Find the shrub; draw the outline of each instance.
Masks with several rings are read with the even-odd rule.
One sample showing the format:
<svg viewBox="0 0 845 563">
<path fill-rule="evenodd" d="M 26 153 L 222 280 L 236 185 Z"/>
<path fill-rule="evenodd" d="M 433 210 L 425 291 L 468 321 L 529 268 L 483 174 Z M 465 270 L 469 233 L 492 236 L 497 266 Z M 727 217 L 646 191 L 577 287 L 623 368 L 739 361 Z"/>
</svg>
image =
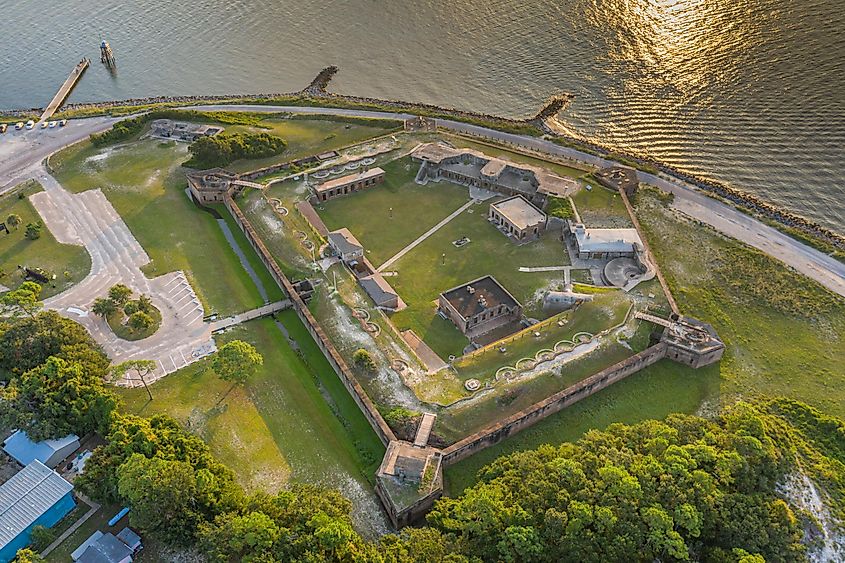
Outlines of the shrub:
<svg viewBox="0 0 845 563">
<path fill-rule="evenodd" d="M 40 223 L 28 223 L 26 226 L 25 237 L 30 240 L 35 240 L 41 237 L 41 229 L 42 227 Z"/>
<path fill-rule="evenodd" d="M 355 365 L 367 371 L 375 371 L 376 365 L 374 360 L 369 352 L 364 349 L 358 349 L 353 354 L 352 358 Z"/>
<path fill-rule="evenodd" d="M 562 198 L 550 196 L 547 201 L 547 207 L 546 211 L 549 216 L 556 217 L 562 219 L 570 219 L 575 217 L 574 211 L 570 201 L 568 198 Z"/>
<path fill-rule="evenodd" d="M 130 316 L 141 309 L 138 301 L 134 300 L 130 300 L 124 305 L 123 310 L 125 315 Z"/>
<path fill-rule="evenodd" d="M 129 316 L 128 325 L 133 329 L 137 331 L 145 330 L 151 327 L 155 320 L 148 314 L 142 311 L 137 311 Z"/>
<path fill-rule="evenodd" d="M 31 532 L 32 547 L 37 551 L 41 551 L 51 544 L 56 539 L 56 533 L 51 529 L 41 525 L 36 525 Z"/>
<path fill-rule="evenodd" d="M 193 156 L 184 166 L 199 168 L 221 167 L 235 160 L 265 158 L 277 155 L 284 151 L 286 144 L 284 140 L 279 137 L 265 133 L 253 134 L 236 133 L 232 134 L 223 133 L 212 137 L 202 137 L 190 145 L 189 150 Z"/>
</svg>

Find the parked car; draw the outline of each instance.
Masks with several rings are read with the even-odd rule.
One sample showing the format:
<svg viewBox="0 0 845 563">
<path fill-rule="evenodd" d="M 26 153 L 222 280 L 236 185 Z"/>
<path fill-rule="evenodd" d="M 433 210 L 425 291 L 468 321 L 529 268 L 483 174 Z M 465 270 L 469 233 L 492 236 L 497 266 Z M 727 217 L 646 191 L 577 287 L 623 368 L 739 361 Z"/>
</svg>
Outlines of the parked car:
<svg viewBox="0 0 845 563">
<path fill-rule="evenodd" d="M 23 122 L 19 122 L 15 125 L 15 129 L 18 130 L 19 130 L 23 129 L 24 125 L 24 123 Z"/>
<path fill-rule="evenodd" d="M 32 120 L 28 120 L 25 125 L 26 129 L 33 129 L 35 125 L 35 122 Z"/>
<path fill-rule="evenodd" d="M 67 119 L 63 119 L 59 121 L 59 126 L 63 127 L 67 125 L 68 121 Z"/>
<path fill-rule="evenodd" d="M 48 122 L 41 122 L 40 126 L 42 130 L 48 128 Z"/>
<path fill-rule="evenodd" d="M 6 133 L 8 125 L 4 123 L 5 124 L 0 124 L 0 134 L 5 133 Z"/>
<path fill-rule="evenodd" d="M 50 121 L 48 124 L 49 128 L 53 128 L 56 127 L 57 123 L 56 121 Z"/>
</svg>

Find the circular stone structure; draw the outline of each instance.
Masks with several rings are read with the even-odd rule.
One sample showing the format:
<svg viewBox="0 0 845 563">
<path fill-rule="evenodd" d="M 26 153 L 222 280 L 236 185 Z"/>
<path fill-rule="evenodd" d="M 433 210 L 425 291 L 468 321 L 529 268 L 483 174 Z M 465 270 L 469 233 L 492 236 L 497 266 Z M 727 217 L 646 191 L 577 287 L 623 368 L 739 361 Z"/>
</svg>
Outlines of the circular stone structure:
<svg viewBox="0 0 845 563">
<path fill-rule="evenodd" d="M 472 378 L 474 379 L 468 379 L 465 383 L 465 388 L 469 391 L 475 391 L 479 389 L 480 387 L 480 381 L 477 379 Z"/>
<path fill-rule="evenodd" d="M 642 267 L 634 258 L 623 257 L 612 259 L 607 263 L 603 270 L 604 281 L 610 285 L 619 288 L 623 287 L 630 281 L 640 276 L 645 273 Z"/>
</svg>

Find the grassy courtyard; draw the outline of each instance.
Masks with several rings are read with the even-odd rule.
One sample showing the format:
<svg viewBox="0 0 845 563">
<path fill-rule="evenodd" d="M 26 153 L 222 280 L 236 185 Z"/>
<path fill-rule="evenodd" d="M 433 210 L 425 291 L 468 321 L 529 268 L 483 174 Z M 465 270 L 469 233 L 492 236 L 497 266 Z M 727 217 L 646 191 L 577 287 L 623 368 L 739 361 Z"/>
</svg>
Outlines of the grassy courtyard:
<svg viewBox="0 0 845 563">
<path fill-rule="evenodd" d="M 642 190 L 635 200 L 638 216 L 683 312 L 710 321 L 728 345 L 722 363 L 695 370 L 664 360 L 545 420 L 507 440 L 447 469 L 447 478 L 451 495 L 474 483 L 476 470 L 500 455 L 549 443 L 555 444 L 576 439 L 591 428 L 603 428 L 614 422 L 631 423 L 650 418 L 662 418 L 673 412 L 712 414 L 722 405 L 737 399 L 781 395 L 803 401 L 836 416 L 845 416 L 845 402 L 842 367 L 845 363 L 845 347 L 838 344 L 845 340 L 845 304 L 842 299 L 767 256 L 676 215 L 656 197 Z"/>
<path fill-rule="evenodd" d="M 598 228 L 629 228 L 633 227 L 628 213 L 623 201 L 618 194 L 598 185 L 596 182 L 592 182 L 590 191 L 583 187 L 571 197 L 582 220 L 587 227 Z"/>
<path fill-rule="evenodd" d="M 384 183 L 373 188 L 322 203 L 317 209 L 326 226 L 331 230 L 347 227 L 366 249 L 367 257 L 377 267 L 469 200 L 468 188 L 447 182 L 432 183 L 422 186 L 413 181 L 420 167 L 408 157 L 391 162 L 383 167 L 386 173 Z"/>
<path fill-rule="evenodd" d="M 20 217 L 20 224 L 17 228 L 9 227 L 9 233 L 0 233 L 0 285 L 14 289 L 24 281 L 24 272 L 18 267 L 40 268 L 56 276 L 55 280 L 43 285 L 42 298 L 51 296 L 61 292 L 82 280 L 90 272 L 91 258 L 82 246 L 59 244 L 46 226 L 42 226 L 39 238 L 33 241 L 25 237 L 26 224 L 43 222 L 41 217 L 27 198 L 43 189 L 34 180 L 20 185 L 0 198 L 0 222 L 7 222 L 8 217 L 13 214 Z"/>
<path fill-rule="evenodd" d="M 436 303 L 439 293 L 488 274 L 492 275 L 523 305 L 527 316 L 543 318 L 540 304 L 545 288 L 563 285 L 563 272 L 519 272 L 518 267 L 552 266 L 568 264 L 568 259 L 555 231 L 547 232 L 537 241 L 521 245 L 514 243 L 488 222 L 486 216 L 490 201 L 473 206 L 447 224 L 390 267 L 399 274 L 388 279 L 408 305 L 407 309 L 396 314 L 392 318 L 397 327 L 413 329 L 435 352 L 444 358 L 450 355 L 460 356 L 468 341 L 453 325 L 436 314 Z M 457 249 L 451 242 L 462 237 L 470 237 L 470 243 Z"/>
</svg>

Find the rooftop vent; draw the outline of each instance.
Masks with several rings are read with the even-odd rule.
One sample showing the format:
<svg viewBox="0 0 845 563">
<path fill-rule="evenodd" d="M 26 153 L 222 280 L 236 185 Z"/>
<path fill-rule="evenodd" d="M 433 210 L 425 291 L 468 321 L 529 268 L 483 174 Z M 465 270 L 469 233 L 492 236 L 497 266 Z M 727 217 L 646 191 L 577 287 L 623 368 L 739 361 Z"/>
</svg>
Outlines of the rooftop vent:
<svg viewBox="0 0 845 563">
<path fill-rule="evenodd" d="M 474 294 L 476 290 L 471 286 L 467 286 L 467 290 L 469 294 Z"/>
</svg>

